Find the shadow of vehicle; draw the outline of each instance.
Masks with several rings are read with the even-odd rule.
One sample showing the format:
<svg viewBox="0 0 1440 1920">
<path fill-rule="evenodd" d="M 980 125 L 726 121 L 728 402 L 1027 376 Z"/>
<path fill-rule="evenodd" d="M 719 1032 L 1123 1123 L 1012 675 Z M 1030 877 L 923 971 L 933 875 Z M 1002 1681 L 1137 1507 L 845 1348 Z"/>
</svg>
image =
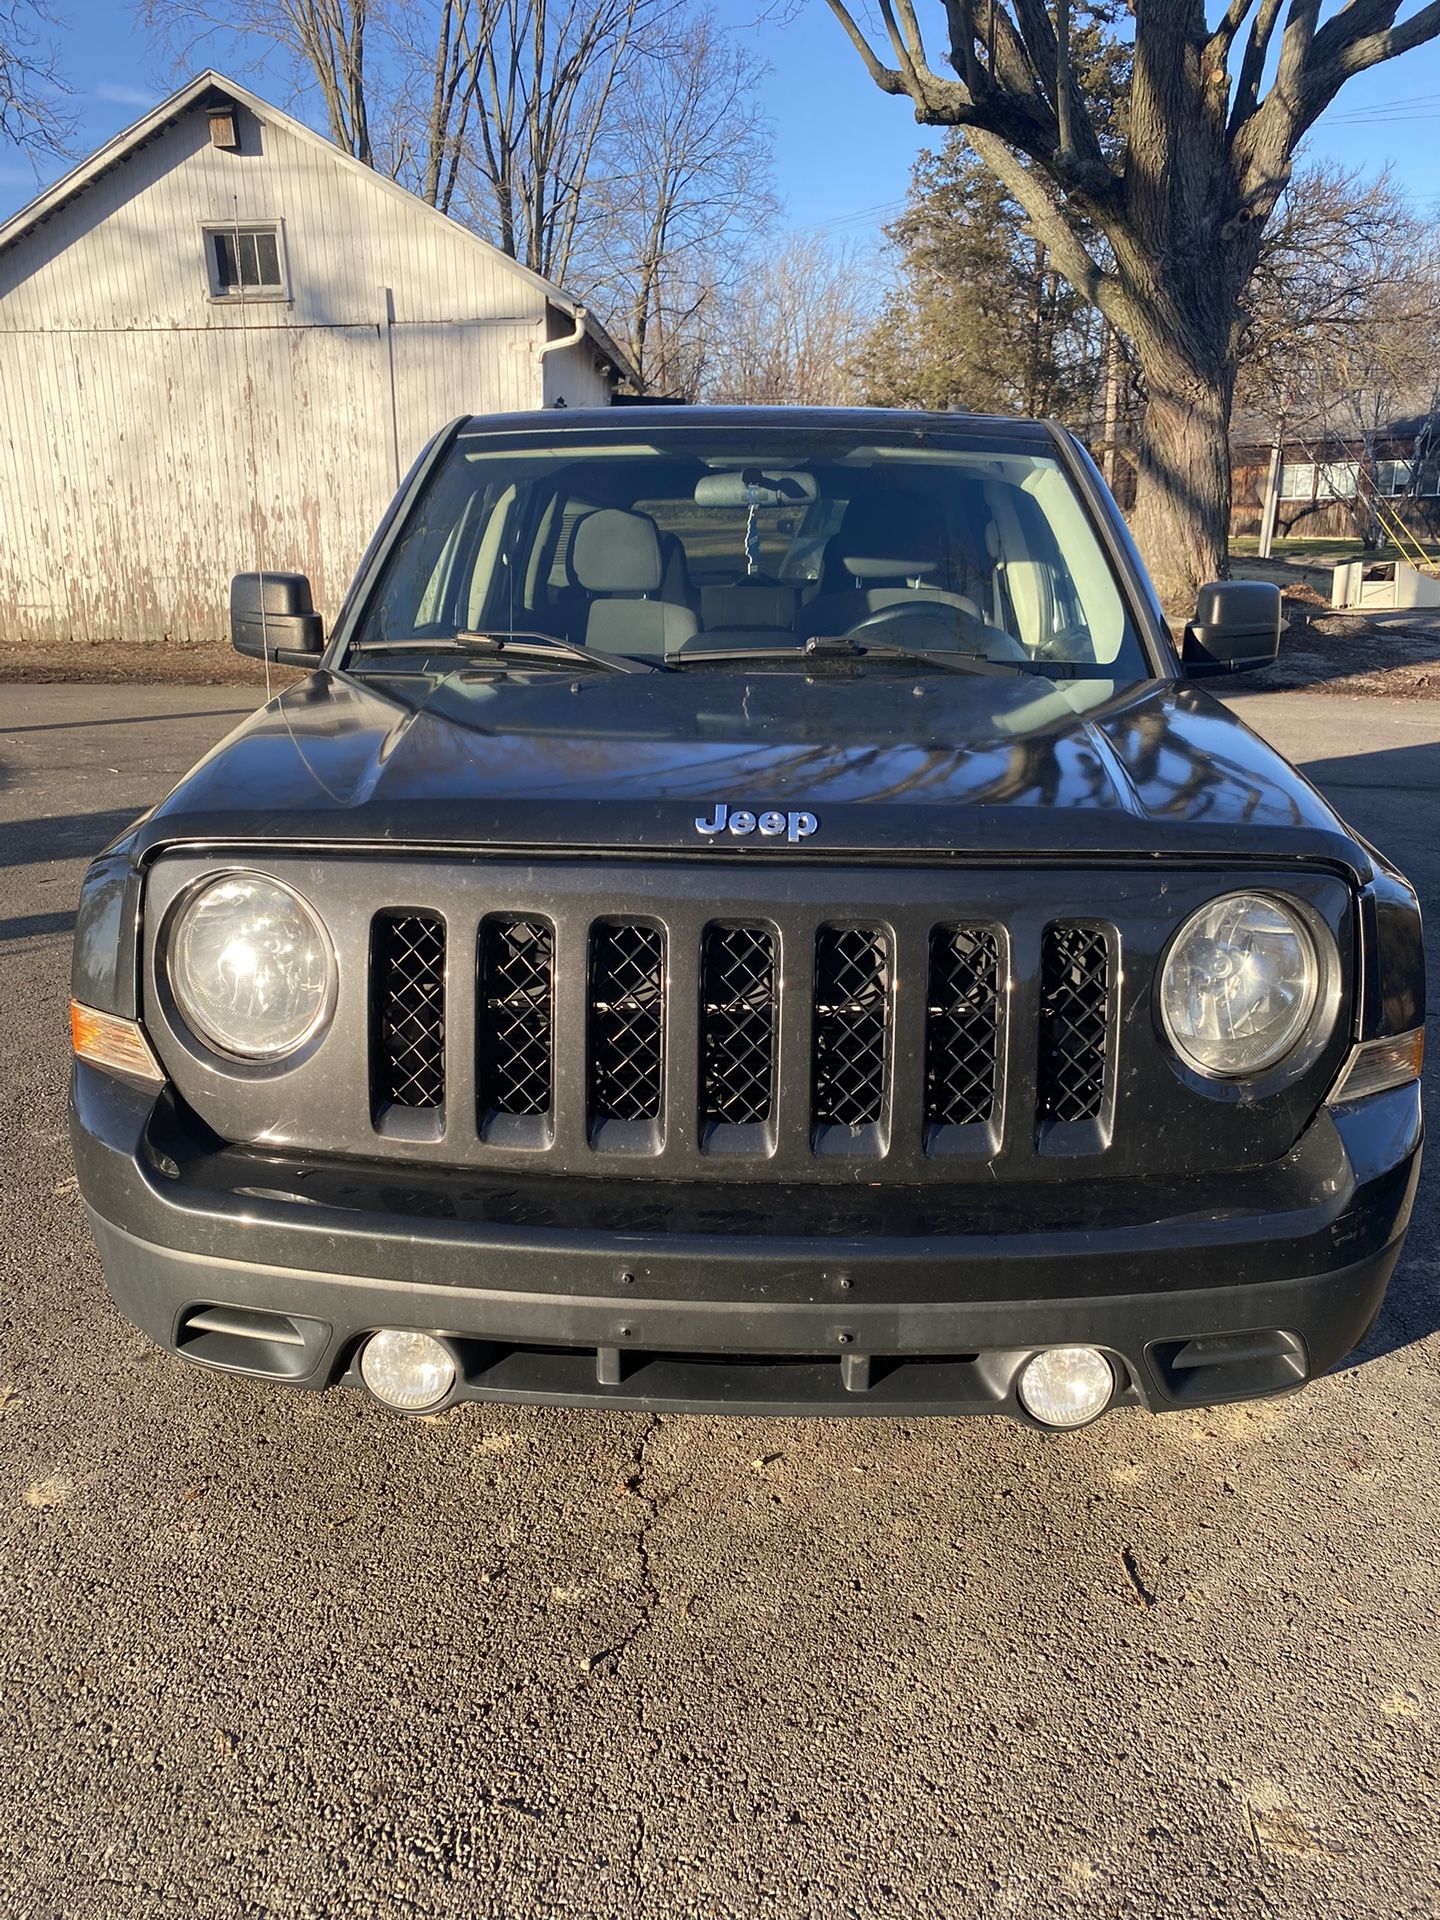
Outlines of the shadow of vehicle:
<svg viewBox="0 0 1440 1920">
<path fill-rule="evenodd" d="M 36 817 L 0 823 L 0 867 L 14 867 L 42 861 L 92 857 L 134 821 L 144 809 L 132 807 L 105 811 Z"/>
</svg>

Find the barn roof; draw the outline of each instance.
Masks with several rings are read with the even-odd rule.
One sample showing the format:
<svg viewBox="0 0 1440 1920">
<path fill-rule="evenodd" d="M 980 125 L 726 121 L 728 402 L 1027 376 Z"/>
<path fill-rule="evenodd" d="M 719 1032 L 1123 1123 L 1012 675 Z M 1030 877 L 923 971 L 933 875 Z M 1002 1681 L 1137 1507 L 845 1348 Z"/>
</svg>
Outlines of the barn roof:
<svg viewBox="0 0 1440 1920">
<path fill-rule="evenodd" d="M 485 252 L 542 294 L 551 307 L 583 329 L 597 350 L 622 378 L 640 390 L 641 381 L 630 361 L 591 312 L 578 300 L 394 181 L 351 156 L 332 141 L 216 70 L 208 68 L 112 139 L 0 225 L 0 254 L 36 229 L 98 179 L 125 163 L 134 153 L 196 105 L 243 104 L 261 121 L 278 127 L 326 155 L 336 164 L 356 170 L 374 190 L 403 204 L 412 212 L 443 223 L 448 231 Z"/>
</svg>

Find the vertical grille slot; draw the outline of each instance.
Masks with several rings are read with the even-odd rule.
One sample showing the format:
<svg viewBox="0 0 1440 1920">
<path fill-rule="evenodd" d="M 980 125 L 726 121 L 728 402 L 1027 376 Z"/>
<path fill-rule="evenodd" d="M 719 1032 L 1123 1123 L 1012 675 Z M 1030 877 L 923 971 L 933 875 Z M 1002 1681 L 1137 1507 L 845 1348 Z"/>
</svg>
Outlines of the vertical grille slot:
<svg viewBox="0 0 1440 1920">
<path fill-rule="evenodd" d="M 988 1123 L 996 1112 L 1000 1024 L 999 943 L 994 930 L 967 926 L 942 926 L 931 929 L 926 1014 L 925 1120 L 931 1126 L 967 1126 Z"/>
<path fill-rule="evenodd" d="M 590 1113 L 592 1121 L 637 1122 L 657 1119 L 661 1109 L 664 1038 L 664 938 L 657 928 L 634 922 L 598 921 L 592 927 L 590 959 L 589 1040 Z"/>
<path fill-rule="evenodd" d="M 542 1116 L 550 1113 L 552 1097 L 553 996 L 553 932 L 549 926 L 536 920 L 497 916 L 482 921 L 479 946 L 479 1014 L 477 1040 L 478 1100 L 480 1115 Z"/>
<path fill-rule="evenodd" d="M 1038 1117 L 1041 1122 L 1066 1124 L 1099 1118 L 1104 1102 L 1114 1009 L 1114 994 L 1109 944 L 1102 929 L 1072 924 L 1052 924 L 1043 935 L 1038 1076 Z"/>
<path fill-rule="evenodd" d="M 445 1094 L 445 983 L 446 945 L 445 923 L 437 914 L 394 913 L 375 916 L 371 936 L 371 1052 L 372 1096 L 377 1116 L 390 1108 L 434 1110 L 443 1106 Z"/>
<path fill-rule="evenodd" d="M 774 935 L 760 927 L 711 924 L 704 932 L 701 965 L 701 1109 L 704 1122 L 739 1126 L 769 1121 L 774 1105 L 777 1006 Z"/>
<path fill-rule="evenodd" d="M 816 932 L 812 1048 L 812 1113 L 815 1124 L 854 1129 L 877 1124 L 883 1111 L 889 1042 L 891 972 L 887 939 L 878 929 L 824 924 Z"/>
</svg>

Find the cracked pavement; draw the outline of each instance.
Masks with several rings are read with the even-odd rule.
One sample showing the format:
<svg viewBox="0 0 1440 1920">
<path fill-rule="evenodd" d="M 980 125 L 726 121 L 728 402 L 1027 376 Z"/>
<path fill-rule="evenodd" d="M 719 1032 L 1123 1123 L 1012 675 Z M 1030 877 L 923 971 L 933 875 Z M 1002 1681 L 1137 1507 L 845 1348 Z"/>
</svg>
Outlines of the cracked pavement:
<svg viewBox="0 0 1440 1920">
<path fill-rule="evenodd" d="M 5 1537 L 0 1562 L 0 1910 L 11 1920 L 150 1920 L 160 1915 L 429 1920 L 429 1916 L 1191 1916 L 1433 1916 L 1440 1912 L 1440 1546 L 1440 1256 L 1432 1175 L 1382 1322 L 1359 1359 L 1294 1400 L 1160 1419 L 1126 1412 L 1060 1441 L 992 1423 L 703 1419 L 484 1407 L 407 1423 L 340 1391 L 317 1397 L 197 1372 L 154 1351 L 109 1308 L 67 1164 L 64 1013 L 69 921 L 82 861 L 247 710 L 234 689 L 0 688 L 0 941 L 7 1017 L 0 1029 L 0 1437 Z M 1303 762 L 1357 826 L 1406 866 L 1440 919 L 1440 704 L 1254 694 L 1235 704 Z"/>
</svg>

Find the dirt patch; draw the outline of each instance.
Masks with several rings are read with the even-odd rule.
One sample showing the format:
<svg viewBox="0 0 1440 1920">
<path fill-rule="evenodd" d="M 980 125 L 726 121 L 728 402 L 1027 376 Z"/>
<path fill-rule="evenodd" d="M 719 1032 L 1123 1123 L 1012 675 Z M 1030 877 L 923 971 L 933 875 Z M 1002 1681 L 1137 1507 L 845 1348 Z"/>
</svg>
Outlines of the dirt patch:
<svg viewBox="0 0 1440 1920">
<path fill-rule="evenodd" d="M 0 642 L 0 683 L 130 684 L 171 685 L 242 686 L 263 691 L 266 683 L 263 663 L 239 656 L 225 643 L 171 643 L 161 647 L 112 640 L 39 646 Z M 296 670 L 271 666 L 271 684 L 278 689 L 304 676 Z"/>
<path fill-rule="evenodd" d="M 1324 689 L 1349 695 L 1398 699 L 1440 698 L 1440 619 L 1434 614 L 1390 614 L 1379 617 L 1338 612 L 1286 595 L 1288 622 L 1276 665 L 1245 677 L 1245 685 L 1260 690 Z"/>
</svg>

